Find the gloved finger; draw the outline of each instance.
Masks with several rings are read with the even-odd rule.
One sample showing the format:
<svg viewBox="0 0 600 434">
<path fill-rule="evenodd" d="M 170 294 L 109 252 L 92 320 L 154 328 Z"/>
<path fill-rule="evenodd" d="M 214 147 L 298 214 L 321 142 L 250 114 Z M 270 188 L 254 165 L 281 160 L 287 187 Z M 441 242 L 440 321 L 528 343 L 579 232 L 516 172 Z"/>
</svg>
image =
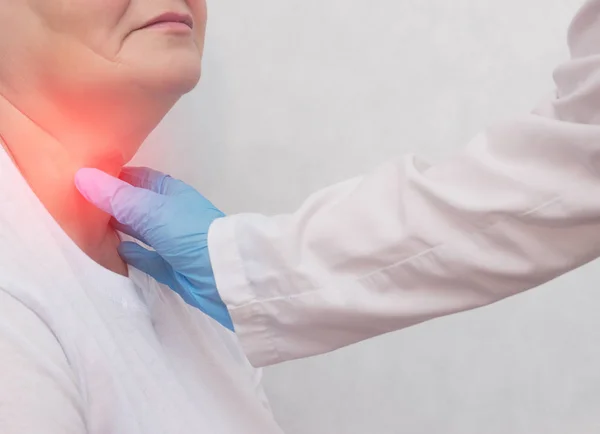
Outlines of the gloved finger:
<svg viewBox="0 0 600 434">
<path fill-rule="evenodd" d="M 151 276 L 160 283 L 168 285 L 172 283 L 173 270 L 171 266 L 157 253 L 146 249 L 134 242 L 123 242 L 118 247 L 118 252 L 122 259 L 129 264 L 143 272 Z"/>
<path fill-rule="evenodd" d="M 136 238 L 149 232 L 148 229 L 157 225 L 151 220 L 156 213 L 152 212 L 164 204 L 165 197 L 151 191 L 135 187 L 122 180 L 111 176 L 99 170 L 90 168 L 83 168 L 76 173 L 75 182 L 78 189 L 87 200 L 105 212 L 111 215 L 122 225 L 123 232 L 137 234 Z M 139 239 L 149 245 L 153 245 L 153 239 Z M 125 230 L 125 226 L 131 229 Z"/>
<path fill-rule="evenodd" d="M 169 195 L 173 195 L 181 193 L 192 188 L 183 182 L 161 172 L 145 167 L 124 167 L 119 177 L 121 179 L 136 187 L 147 189 L 159 194 Z"/>
<path fill-rule="evenodd" d="M 123 242 L 118 246 L 118 251 L 123 260 L 134 267 L 151 276 L 157 281 L 168 286 L 184 300 L 188 304 L 199 309 L 201 311 L 214 319 L 231 331 L 235 332 L 234 326 L 230 315 L 226 307 L 220 299 L 216 300 L 214 296 L 202 296 L 202 291 L 189 291 L 189 282 L 180 282 L 188 280 L 184 276 L 175 274 L 173 268 L 156 252 L 150 251 L 133 242 Z M 208 286 L 213 286 L 209 282 Z"/>
<path fill-rule="evenodd" d="M 129 226 L 121 223 L 113 217 L 111 217 L 109 224 L 116 230 L 135 238 L 140 241 L 149 246 L 151 246 L 149 242 L 143 235 L 139 233 Z"/>
<path fill-rule="evenodd" d="M 223 302 L 219 295 L 214 290 L 215 283 L 207 281 L 196 281 L 191 289 L 190 284 L 186 276 L 180 274 L 176 274 L 172 276 L 175 283 L 169 285 L 186 303 L 198 309 L 221 324 L 228 329 L 235 332 L 233 322 L 227 307 Z"/>
</svg>

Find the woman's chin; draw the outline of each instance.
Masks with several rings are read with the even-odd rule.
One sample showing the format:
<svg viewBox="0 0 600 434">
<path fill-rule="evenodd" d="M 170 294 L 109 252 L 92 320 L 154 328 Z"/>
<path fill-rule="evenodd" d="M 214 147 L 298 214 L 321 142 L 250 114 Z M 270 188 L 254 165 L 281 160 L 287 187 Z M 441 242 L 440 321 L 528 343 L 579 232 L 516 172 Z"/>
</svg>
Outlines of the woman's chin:
<svg viewBox="0 0 600 434">
<path fill-rule="evenodd" d="M 151 56 L 147 59 L 134 59 L 135 61 L 123 62 L 122 65 L 126 65 L 126 69 L 120 68 L 117 72 L 117 79 L 126 70 L 127 82 L 135 87 L 140 88 L 145 92 L 157 95 L 176 95 L 180 96 L 191 91 L 198 83 L 200 79 L 202 70 L 201 57 L 197 52 L 180 52 L 165 56 Z"/>
<path fill-rule="evenodd" d="M 201 65 L 199 61 L 194 63 L 173 65 L 169 68 L 166 68 L 162 71 L 156 71 L 156 74 L 153 80 L 153 87 L 160 93 L 164 92 L 170 94 L 181 96 L 189 92 L 195 88 L 201 77 Z"/>
</svg>

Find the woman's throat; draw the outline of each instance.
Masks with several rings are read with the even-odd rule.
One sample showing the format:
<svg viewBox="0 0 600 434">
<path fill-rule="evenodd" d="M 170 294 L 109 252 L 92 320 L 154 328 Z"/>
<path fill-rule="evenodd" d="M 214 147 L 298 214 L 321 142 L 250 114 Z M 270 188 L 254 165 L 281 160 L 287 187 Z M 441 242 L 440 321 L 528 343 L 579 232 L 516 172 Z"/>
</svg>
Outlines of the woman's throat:
<svg viewBox="0 0 600 434">
<path fill-rule="evenodd" d="M 34 156 L 27 153 L 26 149 L 19 147 L 12 147 L 2 141 L 2 146 L 32 190 L 51 216 L 63 230 L 83 252 L 100 265 L 116 273 L 127 276 L 127 267 L 118 254 L 117 247 L 120 241 L 116 233 L 109 225 L 110 217 L 86 201 L 74 185 L 74 177 L 77 170 L 86 164 L 79 163 L 81 156 L 71 157 L 60 149 L 52 149 L 52 153 L 44 153 L 48 146 L 40 146 L 40 153 Z M 93 165 L 116 176 L 121 170 L 121 157 L 113 154 L 97 160 Z"/>
</svg>

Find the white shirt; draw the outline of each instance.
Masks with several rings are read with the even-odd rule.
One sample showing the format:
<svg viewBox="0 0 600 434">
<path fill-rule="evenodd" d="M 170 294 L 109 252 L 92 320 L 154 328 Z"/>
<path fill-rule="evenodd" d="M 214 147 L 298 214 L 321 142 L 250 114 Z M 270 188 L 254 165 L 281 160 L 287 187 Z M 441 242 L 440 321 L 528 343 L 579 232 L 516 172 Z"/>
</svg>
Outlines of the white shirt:
<svg viewBox="0 0 600 434">
<path fill-rule="evenodd" d="M 539 285 L 600 256 L 600 0 L 590 0 L 583 6 L 571 24 L 568 40 L 572 57 L 554 71 L 556 90 L 532 112 L 488 128 L 472 140 L 462 153 L 438 164 L 428 164 L 411 155 L 384 164 L 372 173 L 331 187 L 314 194 L 296 213 L 272 217 L 244 214 L 215 221 L 209 232 L 209 249 L 218 289 L 230 310 L 237 333 L 252 364 L 261 366 L 326 352 L 368 338 L 442 316 L 488 304 Z"/>
<path fill-rule="evenodd" d="M 81 251 L 50 216 L 3 150 L 0 154 L 0 334 L 0 432 L 4 434 L 42 433 L 47 434 L 184 434 L 194 433 L 231 434 L 280 433 L 271 413 L 259 382 L 259 372 L 250 366 L 234 335 L 200 312 L 190 308 L 173 292 L 133 268 L 128 279 L 98 265 Z"/>
</svg>

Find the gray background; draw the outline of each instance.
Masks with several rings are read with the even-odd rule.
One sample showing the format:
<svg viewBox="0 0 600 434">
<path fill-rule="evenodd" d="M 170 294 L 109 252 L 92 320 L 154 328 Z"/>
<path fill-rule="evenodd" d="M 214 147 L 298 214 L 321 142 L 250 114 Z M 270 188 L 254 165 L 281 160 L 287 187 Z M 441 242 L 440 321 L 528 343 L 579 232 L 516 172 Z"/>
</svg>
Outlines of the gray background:
<svg viewBox="0 0 600 434">
<path fill-rule="evenodd" d="M 228 213 L 246 211 L 269 213 L 292 212 L 311 191 L 369 170 L 390 157 L 411 151 L 435 157 L 450 154 L 464 145 L 487 124 L 529 110 L 553 88 L 552 69 L 567 57 L 566 28 L 583 0 L 368 0 L 216 0 L 209 3 L 210 20 L 202 84 L 170 113 L 134 161 L 165 170 L 195 185 Z M 439 320 L 369 341 L 329 355 L 270 368 L 265 371 L 265 382 L 276 416 L 288 434 L 377 433 L 443 434 L 600 433 L 600 324 L 599 265 L 593 264 L 535 290 L 487 308 Z"/>
</svg>

